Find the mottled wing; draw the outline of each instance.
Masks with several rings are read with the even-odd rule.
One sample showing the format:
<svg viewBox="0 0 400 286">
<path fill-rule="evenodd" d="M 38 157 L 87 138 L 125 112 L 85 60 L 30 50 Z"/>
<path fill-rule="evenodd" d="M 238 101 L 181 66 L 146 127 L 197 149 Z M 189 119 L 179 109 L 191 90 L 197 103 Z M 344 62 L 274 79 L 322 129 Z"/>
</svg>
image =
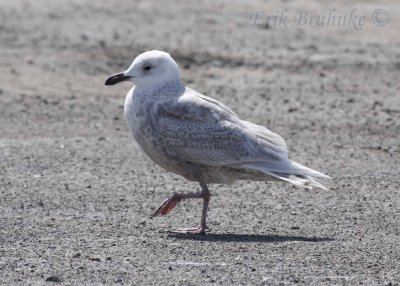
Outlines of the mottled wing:
<svg viewBox="0 0 400 286">
<path fill-rule="evenodd" d="M 234 112 L 218 101 L 202 95 L 189 89 L 176 101 L 162 101 L 155 106 L 151 113 L 154 127 L 170 149 L 183 160 L 193 163 L 215 166 L 240 164 L 244 162 L 257 161 L 275 161 L 287 156 L 286 146 L 282 138 L 264 127 L 240 120 Z"/>
</svg>

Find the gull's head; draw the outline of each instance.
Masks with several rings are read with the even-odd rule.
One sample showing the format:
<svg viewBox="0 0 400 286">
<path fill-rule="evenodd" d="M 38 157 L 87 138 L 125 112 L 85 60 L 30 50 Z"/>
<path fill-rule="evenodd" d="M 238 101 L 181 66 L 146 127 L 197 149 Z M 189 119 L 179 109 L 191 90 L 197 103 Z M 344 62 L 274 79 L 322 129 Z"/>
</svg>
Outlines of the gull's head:
<svg viewBox="0 0 400 286">
<path fill-rule="evenodd" d="M 120 82 L 130 80 L 137 86 L 146 86 L 167 84 L 170 82 L 180 81 L 180 75 L 179 68 L 177 64 L 167 52 L 153 50 L 143 53 L 136 57 L 130 67 L 126 71 L 113 75 L 106 80 L 105 85 L 113 85 Z"/>
</svg>

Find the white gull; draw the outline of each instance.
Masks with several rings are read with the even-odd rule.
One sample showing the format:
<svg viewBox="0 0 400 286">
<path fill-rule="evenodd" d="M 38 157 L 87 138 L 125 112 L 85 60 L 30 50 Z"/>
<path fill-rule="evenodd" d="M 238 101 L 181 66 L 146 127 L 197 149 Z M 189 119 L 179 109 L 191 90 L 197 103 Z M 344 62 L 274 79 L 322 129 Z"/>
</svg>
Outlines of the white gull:
<svg viewBox="0 0 400 286">
<path fill-rule="evenodd" d="M 155 162 L 166 170 L 182 176 L 191 181 L 200 182 L 201 192 L 182 194 L 174 194 L 163 202 L 154 213 L 154 216 L 168 214 L 182 199 L 203 198 L 203 206 L 200 226 L 193 228 L 178 229 L 179 232 L 204 234 L 208 229 L 206 223 L 207 212 L 210 196 L 208 184 L 213 183 L 229 184 L 237 180 L 256 180 L 260 181 L 279 180 L 307 188 L 317 187 L 327 189 L 314 178 L 330 178 L 320 172 L 301 165 L 289 159 L 286 145 L 282 137 L 266 128 L 240 119 L 235 113 L 223 104 L 184 86 L 181 80 L 179 67 L 168 53 L 160 51 L 149 51 L 138 55 L 126 71 L 114 75 L 107 79 L 106 86 L 129 80 L 135 84 L 126 96 L 124 114 L 135 139 L 144 152 Z"/>
</svg>

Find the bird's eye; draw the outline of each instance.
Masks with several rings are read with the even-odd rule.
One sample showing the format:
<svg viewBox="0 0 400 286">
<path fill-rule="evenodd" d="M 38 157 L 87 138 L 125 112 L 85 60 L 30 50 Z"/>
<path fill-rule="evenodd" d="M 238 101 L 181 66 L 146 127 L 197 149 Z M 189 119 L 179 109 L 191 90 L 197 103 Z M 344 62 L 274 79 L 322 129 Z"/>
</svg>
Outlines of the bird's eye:
<svg viewBox="0 0 400 286">
<path fill-rule="evenodd" d="M 144 65 L 144 70 L 148 71 L 151 70 L 152 67 L 150 65 L 146 65 L 145 67 Z"/>
</svg>

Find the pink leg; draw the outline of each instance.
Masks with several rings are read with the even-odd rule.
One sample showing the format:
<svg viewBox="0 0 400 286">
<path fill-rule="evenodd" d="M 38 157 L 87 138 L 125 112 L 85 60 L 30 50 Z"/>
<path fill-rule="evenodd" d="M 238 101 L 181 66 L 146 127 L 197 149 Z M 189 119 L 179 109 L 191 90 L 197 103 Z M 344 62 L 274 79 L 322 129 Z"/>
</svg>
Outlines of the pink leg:
<svg viewBox="0 0 400 286">
<path fill-rule="evenodd" d="M 153 217 L 159 215 L 165 215 L 169 213 L 182 199 L 197 198 L 203 198 L 203 204 L 201 221 L 199 226 L 195 228 L 186 228 L 178 229 L 173 232 L 181 233 L 204 234 L 209 230 L 206 225 L 207 211 L 208 207 L 210 198 L 210 193 L 206 184 L 204 183 L 200 183 L 202 190 L 201 192 L 185 194 L 174 194 L 163 202 L 157 209 L 153 214 Z"/>
</svg>

